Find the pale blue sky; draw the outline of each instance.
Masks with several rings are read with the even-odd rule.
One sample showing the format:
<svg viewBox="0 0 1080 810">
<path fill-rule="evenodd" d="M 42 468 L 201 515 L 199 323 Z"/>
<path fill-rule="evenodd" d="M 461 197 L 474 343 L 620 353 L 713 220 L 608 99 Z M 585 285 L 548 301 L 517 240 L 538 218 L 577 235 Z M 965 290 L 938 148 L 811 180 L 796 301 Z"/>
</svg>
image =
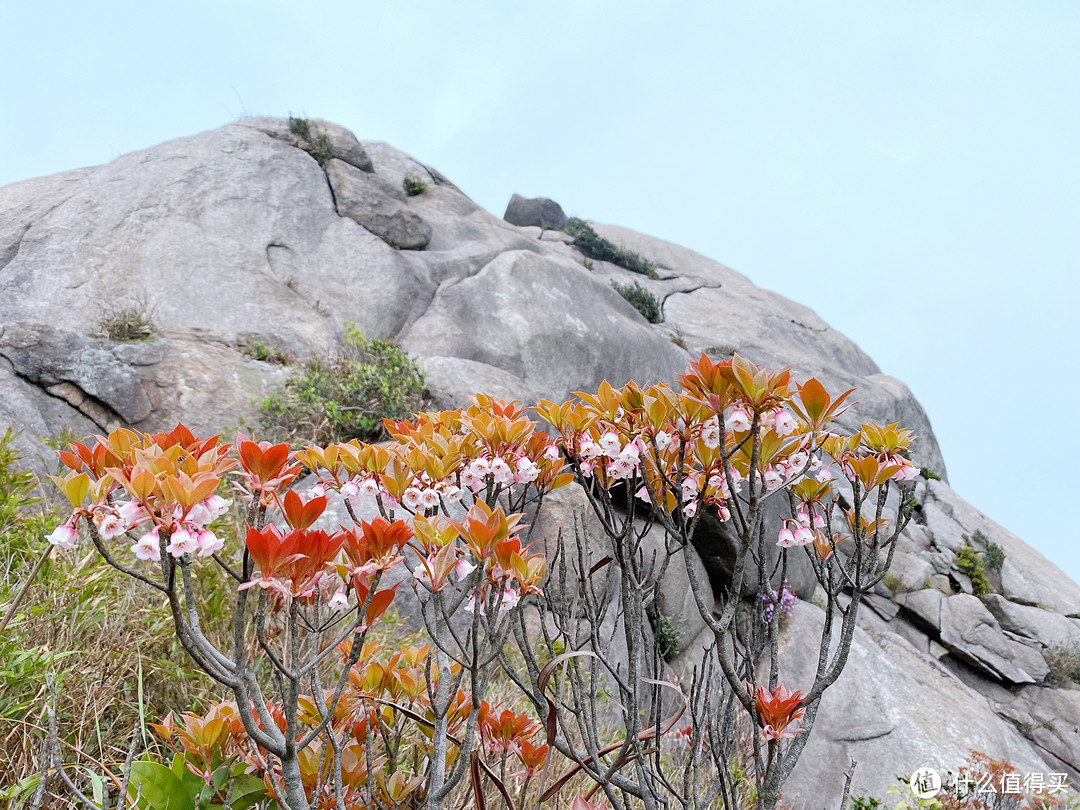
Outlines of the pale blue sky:
<svg viewBox="0 0 1080 810">
<path fill-rule="evenodd" d="M 439 169 L 482 205 L 500 216 L 511 193 L 551 196 L 573 214 L 634 228 L 691 247 L 808 306 L 863 347 L 885 371 L 906 381 L 930 413 L 955 489 L 1080 579 L 1080 543 L 1071 459 L 1078 420 L 1076 313 L 1080 192 L 1080 5 L 1070 2 L 902 2 L 732 3 L 554 2 L 219 2 L 2 4 L 0 183 L 107 161 L 126 152 L 227 123 L 237 115 L 297 113 L 341 122 L 363 139 L 382 139 Z"/>
</svg>

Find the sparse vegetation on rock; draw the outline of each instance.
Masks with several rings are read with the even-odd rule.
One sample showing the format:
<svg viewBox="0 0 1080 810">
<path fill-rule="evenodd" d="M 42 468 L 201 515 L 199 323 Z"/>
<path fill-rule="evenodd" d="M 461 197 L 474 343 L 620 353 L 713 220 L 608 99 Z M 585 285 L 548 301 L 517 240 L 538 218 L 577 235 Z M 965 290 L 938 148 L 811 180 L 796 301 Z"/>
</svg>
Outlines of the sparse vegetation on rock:
<svg viewBox="0 0 1080 810">
<path fill-rule="evenodd" d="M 403 179 L 403 189 L 408 197 L 417 196 L 424 193 L 428 190 L 428 186 L 416 173 L 407 173 Z"/>
<path fill-rule="evenodd" d="M 274 347 L 262 341 L 255 339 L 245 339 L 240 342 L 239 349 L 242 354 L 256 360 L 277 365 L 291 365 L 294 361 L 292 355 L 285 351 Z"/>
<path fill-rule="evenodd" d="M 1080 684 L 1080 645 L 1053 645 L 1043 650 L 1043 656 L 1049 668 L 1047 679 L 1051 684 L 1062 687 Z"/>
<path fill-rule="evenodd" d="M 398 347 L 386 340 L 367 338 L 351 324 L 346 330 L 341 356 L 331 360 L 313 358 L 298 367 L 295 377 L 286 384 L 283 390 L 268 397 L 262 403 L 262 421 L 267 431 L 281 441 L 327 443 L 355 439 L 372 440 L 384 436 L 382 418 L 401 419 L 422 407 L 425 388 L 423 374 L 413 360 Z"/>
<path fill-rule="evenodd" d="M 703 351 L 712 358 L 726 359 L 732 357 L 737 351 L 735 347 L 728 345 L 716 345 L 706 347 Z"/>
<path fill-rule="evenodd" d="M 663 319 L 661 306 L 658 300 L 647 290 L 636 281 L 631 285 L 625 285 L 612 281 L 612 287 L 651 323 L 659 323 Z"/>
<path fill-rule="evenodd" d="M 566 232 L 574 237 L 574 245 L 588 258 L 612 263 L 631 271 L 652 278 L 657 278 L 656 265 L 634 252 L 618 246 L 597 234 L 595 230 L 585 221 L 576 217 L 571 217 L 565 228 Z"/>
<path fill-rule="evenodd" d="M 310 140 L 311 134 L 309 121 L 305 118 L 289 115 L 288 120 L 289 131 L 298 138 L 305 140 Z"/>
<path fill-rule="evenodd" d="M 1006 558 L 1005 552 L 1001 545 L 996 543 L 980 530 L 976 530 L 972 536 L 973 542 L 981 544 L 984 549 L 982 556 L 988 571 L 1000 575 Z"/>
<path fill-rule="evenodd" d="M 149 307 L 143 302 L 119 303 L 103 305 L 93 332 L 95 336 L 118 342 L 127 343 L 143 342 L 152 339 L 156 330 Z"/>
<path fill-rule="evenodd" d="M 983 559 L 973 546 L 966 544 L 955 554 L 953 562 L 971 581 L 972 591 L 975 596 L 983 596 L 993 591 L 987 576 L 986 565 Z"/>
<path fill-rule="evenodd" d="M 325 131 L 316 134 L 312 132 L 311 122 L 307 119 L 293 116 L 289 116 L 288 122 L 289 130 L 297 139 L 296 145 L 308 152 L 321 166 L 325 166 L 335 155 L 329 136 Z"/>
</svg>

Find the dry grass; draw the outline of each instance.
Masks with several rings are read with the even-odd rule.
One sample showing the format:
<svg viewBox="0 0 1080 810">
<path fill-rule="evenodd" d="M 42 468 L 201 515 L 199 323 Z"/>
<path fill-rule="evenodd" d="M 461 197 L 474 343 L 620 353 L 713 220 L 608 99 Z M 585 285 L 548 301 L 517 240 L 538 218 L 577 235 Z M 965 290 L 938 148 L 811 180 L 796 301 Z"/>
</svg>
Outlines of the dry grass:
<svg viewBox="0 0 1080 810">
<path fill-rule="evenodd" d="M 0 788 L 7 788 L 36 773 L 44 731 L 49 678 L 56 680 L 55 704 L 66 761 L 97 769 L 94 759 L 107 765 L 123 760 L 135 725 L 146 719 L 157 719 L 171 709 L 197 708 L 214 696 L 213 684 L 192 667 L 174 637 L 170 615 L 140 585 L 110 568 L 93 553 L 81 559 L 57 558 L 42 572 L 6 633 L 0 650 Z"/>
<path fill-rule="evenodd" d="M 140 295 L 130 299 L 106 302 L 99 305 L 99 312 L 93 335 L 99 337 L 118 342 L 144 342 L 152 339 L 157 331 L 154 321 L 155 308 L 151 305 L 145 295 Z"/>
</svg>

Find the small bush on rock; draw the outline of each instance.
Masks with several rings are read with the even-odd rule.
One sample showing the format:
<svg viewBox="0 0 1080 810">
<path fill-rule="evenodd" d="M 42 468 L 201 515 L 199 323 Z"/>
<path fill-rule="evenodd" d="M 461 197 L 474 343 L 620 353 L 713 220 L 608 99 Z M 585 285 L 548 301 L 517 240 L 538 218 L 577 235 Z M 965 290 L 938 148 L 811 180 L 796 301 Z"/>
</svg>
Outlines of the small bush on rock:
<svg viewBox="0 0 1080 810">
<path fill-rule="evenodd" d="M 325 132 L 313 137 L 309 119 L 292 116 L 288 116 L 289 130 L 297 139 L 294 145 L 309 153 L 321 166 L 325 166 L 328 161 L 334 157 L 332 146 L 329 137 Z"/>
<path fill-rule="evenodd" d="M 578 217 L 572 217 L 564 231 L 574 237 L 574 244 L 587 258 L 610 262 L 633 272 L 656 279 L 656 265 L 634 252 L 620 247 L 598 235 L 588 223 Z"/>
<path fill-rule="evenodd" d="M 711 346 L 707 347 L 703 350 L 709 357 L 714 358 L 727 359 L 733 357 L 737 351 L 735 347 L 724 345 L 720 345 L 718 346 Z"/>
<path fill-rule="evenodd" d="M 241 342 L 239 349 L 241 354 L 256 360 L 277 365 L 289 365 L 293 363 L 293 357 L 286 351 L 276 348 L 256 339 L 249 339 Z"/>
<path fill-rule="evenodd" d="M 328 135 L 324 134 L 319 135 L 311 144 L 310 153 L 320 166 L 325 166 L 328 161 L 334 157 L 333 152 Z"/>
<path fill-rule="evenodd" d="M 970 578 L 972 585 L 972 591 L 975 596 L 984 596 L 992 591 L 987 575 L 985 563 L 976 550 L 970 544 L 964 546 L 954 557 L 953 563 Z"/>
<path fill-rule="evenodd" d="M 988 541 L 984 556 L 987 568 L 991 571 L 1000 574 L 1006 557 L 1005 553 L 1002 547 L 992 541 Z"/>
<path fill-rule="evenodd" d="M 883 801 L 872 796 L 853 796 L 851 802 L 851 810 L 879 810 L 886 807 Z"/>
<path fill-rule="evenodd" d="M 288 120 L 290 132 L 297 137 L 306 140 L 310 140 L 310 126 L 309 122 L 306 118 L 296 117 L 290 115 Z"/>
<path fill-rule="evenodd" d="M 636 282 L 631 285 L 621 285 L 613 281 L 612 286 L 618 293 L 632 305 L 651 323 L 659 323 L 662 319 L 662 310 L 659 302 L 651 293 Z"/>
<path fill-rule="evenodd" d="M 993 541 L 984 533 L 980 530 L 976 530 L 973 535 L 973 540 L 983 545 L 985 550 L 983 554 L 983 558 L 987 569 L 992 572 L 1000 574 L 1006 557 L 1004 550 L 1001 546 Z"/>
<path fill-rule="evenodd" d="M 403 188 L 407 196 L 417 196 L 424 193 L 428 190 L 428 185 L 422 181 L 420 177 L 414 173 L 407 173 L 403 179 Z"/>
<path fill-rule="evenodd" d="M 679 635 L 671 618 L 660 613 L 653 608 L 646 613 L 653 631 L 657 647 L 662 658 L 667 662 L 673 661 L 681 652 L 679 641 Z"/>
<path fill-rule="evenodd" d="M 329 361 L 313 358 L 303 365 L 295 377 L 279 392 L 265 399 L 262 405 L 262 420 L 266 428 L 280 440 L 325 443 L 354 439 L 373 440 L 383 436 L 382 418 L 401 419 L 422 407 L 425 391 L 423 374 L 411 358 L 399 348 L 386 340 L 366 338 L 350 324 L 345 333 L 345 351 L 339 359 Z"/>
</svg>

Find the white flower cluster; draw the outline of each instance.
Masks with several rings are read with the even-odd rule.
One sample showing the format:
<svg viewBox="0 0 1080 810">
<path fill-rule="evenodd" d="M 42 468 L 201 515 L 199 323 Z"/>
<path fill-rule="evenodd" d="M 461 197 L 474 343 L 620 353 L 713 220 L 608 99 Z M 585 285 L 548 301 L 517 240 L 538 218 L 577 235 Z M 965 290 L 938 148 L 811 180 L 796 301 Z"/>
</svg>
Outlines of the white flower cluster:
<svg viewBox="0 0 1080 810">
<path fill-rule="evenodd" d="M 607 475 L 614 480 L 621 480 L 629 478 L 636 472 L 640 464 L 641 455 L 646 451 L 643 440 L 639 437 L 623 444 L 615 432 L 610 431 L 604 433 L 596 442 L 588 440 L 581 442 L 578 448 L 578 455 L 581 459 L 580 466 L 583 475 L 590 476 L 594 471 L 598 463 L 603 464 Z"/>
<path fill-rule="evenodd" d="M 490 459 L 483 456 L 476 458 L 461 473 L 461 484 L 475 494 L 479 492 L 487 485 L 489 477 L 495 486 L 506 486 L 514 484 L 528 484 L 534 482 L 540 476 L 540 469 L 531 459 L 524 455 L 507 458 L 499 456 Z M 549 459 L 553 447 L 557 461 L 557 448 L 551 445 L 545 453 Z"/>
<path fill-rule="evenodd" d="M 168 536 L 169 541 L 166 550 L 171 556 L 178 558 L 194 552 L 199 557 L 208 557 L 221 550 L 225 544 L 206 525 L 227 512 L 231 502 L 217 495 L 213 495 L 204 501 L 192 507 L 185 516 L 179 504 L 174 510 L 173 519 L 178 522 Z M 158 560 L 160 556 L 160 528 L 156 526 L 141 537 L 131 548 L 132 553 L 141 561 Z M 137 523 L 151 519 L 139 505 L 129 501 L 125 506 L 129 507 L 130 514 L 135 515 Z M 108 539 L 103 530 L 102 537 Z"/>
<path fill-rule="evenodd" d="M 232 502 L 217 495 L 213 495 L 185 512 L 181 506 L 175 506 L 171 515 L 163 516 L 169 540 L 166 551 L 175 558 L 194 552 L 200 557 L 208 557 L 223 548 L 223 542 L 207 526 L 227 511 Z M 110 541 L 154 519 L 137 501 L 128 500 L 115 505 L 94 507 L 92 520 L 102 541 Z M 161 526 L 156 525 L 144 534 L 129 549 L 140 561 L 156 560 L 160 558 Z M 52 544 L 65 550 L 71 550 L 76 546 L 78 535 L 74 525 L 70 521 L 56 528 L 46 539 Z"/>
</svg>

